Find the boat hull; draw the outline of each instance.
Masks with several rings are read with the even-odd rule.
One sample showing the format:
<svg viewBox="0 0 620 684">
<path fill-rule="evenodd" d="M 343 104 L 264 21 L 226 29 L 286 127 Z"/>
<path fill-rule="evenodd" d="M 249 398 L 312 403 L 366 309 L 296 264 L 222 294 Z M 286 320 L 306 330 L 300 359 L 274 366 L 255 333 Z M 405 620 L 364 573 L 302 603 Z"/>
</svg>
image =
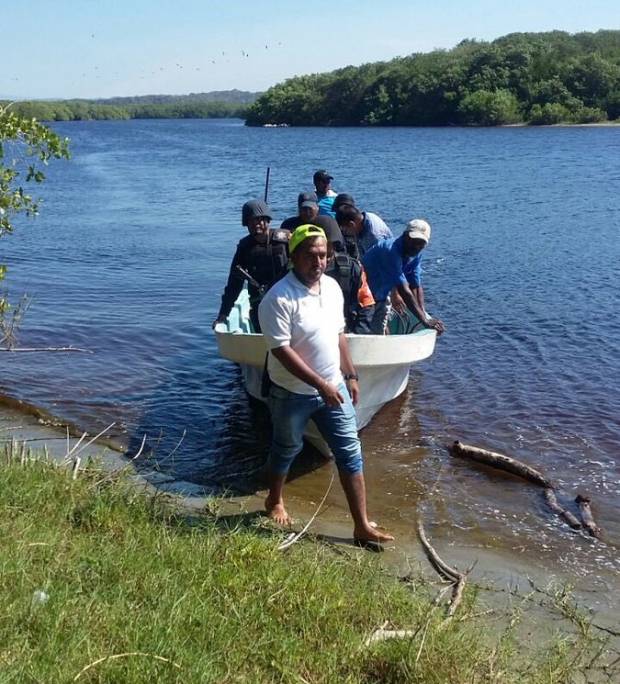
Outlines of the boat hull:
<svg viewBox="0 0 620 684">
<path fill-rule="evenodd" d="M 431 329 L 423 329 L 407 335 L 362 335 L 346 334 L 353 363 L 359 376 L 360 396 L 356 411 L 358 429 L 364 428 L 384 405 L 401 394 L 407 386 L 411 365 L 432 356 L 436 339 L 436 331 Z M 220 355 L 240 365 L 245 386 L 249 394 L 257 399 L 265 401 L 261 394 L 261 381 L 267 350 L 263 336 L 251 332 L 249 321 L 249 304 L 245 290 L 240 296 L 226 323 L 216 325 L 215 332 Z M 329 455 L 329 450 L 312 422 L 305 433 L 308 440 L 324 454 Z"/>
</svg>

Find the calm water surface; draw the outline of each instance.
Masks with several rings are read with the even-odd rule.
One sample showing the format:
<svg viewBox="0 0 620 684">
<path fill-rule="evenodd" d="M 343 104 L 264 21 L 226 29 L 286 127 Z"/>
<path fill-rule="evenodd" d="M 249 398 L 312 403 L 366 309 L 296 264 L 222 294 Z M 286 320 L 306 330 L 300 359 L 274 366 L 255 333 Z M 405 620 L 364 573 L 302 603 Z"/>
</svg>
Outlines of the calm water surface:
<svg viewBox="0 0 620 684">
<path fill-rule="evenodd" d="M 396 232 L 412 217 L 427 217 L 434 234 L 423 259 L 428 307 L 448 325 L 432 359 L 414 368 L 408 393 L 385 409 L 363 434 L 373 506 L 384 516 L 413 523 L 417 502 L 437 480 L 437 519 L 474 546 L 490 546 L 557 557 L 574 567 L 618 572 L 616 545 L 620 539 L 620 319 L 617 289 L 620 267 L 620 128 L 398 129 L 251 129 L 230 121 L 135 121 L 57 124 L 54 129 L 72 139 L 73 161 L 53 164 L 41 192 L 45 199 L 41 216 L 33 222 L 21 221 L 14 237 L 1 241 L 2 260 L 10 264 L 8 285 L 13 293 L 27 292 L 34 298 L 19 341 L 23 346 L 72 344 L 94 350 L 95 355 L 3 355 L 0 392 L 39 405 L 62 419 L 92 431 L 116 420 L 116 437 L 131 448 L 146 432 L 163 460 L 186 431 L 181 447 L 161 465 L 181 480 L 253 489 L 268 446 L 268 423 L 263 413 L 250 411 L 236 368 L 218 357 L 211 328 L 235 244 L 244 233 L 240 223 L 240 204 L 262 192 L 266 166 L 273 168 L 270 196 L 276 222 L 295 212 L 296 194 L 311 187 L 312 170 L 326 166 L 335 177 L 335 189 L 353 193 L 361 207 L 380 213 Z M 547 515 L 538 493 L 520 482 L 494 477 L 449 458 L 444 446 L 456 438 L 517 455 L 547 471 L 571 498 L 578 491 L 590 494 L 611 542 L 605 546 L 576 537 Z"/>
</svg>

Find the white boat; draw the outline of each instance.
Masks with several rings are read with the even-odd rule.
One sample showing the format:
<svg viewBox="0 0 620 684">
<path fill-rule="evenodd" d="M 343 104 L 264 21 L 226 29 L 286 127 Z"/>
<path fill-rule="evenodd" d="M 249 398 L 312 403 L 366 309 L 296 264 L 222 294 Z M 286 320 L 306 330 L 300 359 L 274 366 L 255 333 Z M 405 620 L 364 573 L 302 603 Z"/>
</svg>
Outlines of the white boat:
<svg viewBox="0 0 620 684">
<path fill-rule="evenodd" d="M 364 428 L 384 405 L 401 394 L 407 386 L 411 365 L 432 356 L 436 339 L 436 330 L 423 328 L 410 334 L 400 335 L 366 335 L 346 334 L 353 363 L 359 376 L 360 400 L 356 408 L 358 430 Z M 256 399 L 265 401 L 261 394 L 261 383 L 267 350 L 263 336 L 252 332 L 249 316 L 249 301 L 247 292 L 244 288 L 225 323 L 216 324 L 215 331 L 219 352 L 222 357 L 239 364 L 247 392 Z M 330 451 L 313 423 L 310 423 L 305 435 L 308 440 L 325 455 L 329 455 Z"/>
</svg>

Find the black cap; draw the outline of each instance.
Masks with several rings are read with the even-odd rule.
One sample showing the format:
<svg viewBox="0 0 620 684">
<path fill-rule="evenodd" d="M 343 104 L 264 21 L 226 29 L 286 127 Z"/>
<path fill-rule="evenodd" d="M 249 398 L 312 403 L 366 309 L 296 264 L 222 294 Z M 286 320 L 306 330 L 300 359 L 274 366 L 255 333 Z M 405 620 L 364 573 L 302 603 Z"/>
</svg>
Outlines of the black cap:
<svg viewBox="0 0 620 684">
<path fill-rule="evenodd" d="M 333 205 L 333 210 L 335 211 L 341 206 L 347 205 L 355 207 L 355 201 L 352 195 L 345 193 L 341 193 L 336 196 Z"/>
<path fill-rule="evenodd" d="M 317 196 L 315 192 L 303 192 L 298 195 L 298 207 L 300 208 L 304 206 L 316 205 L 318 208 L 318 200 Z"/>
<path fill-rule="evenodd" d="M 256 198 L 245 203 L 242 208 L 242 225 L 248 227 L 248 222 L 251 218 L 262 217 L 266 217 L 270 222 L 272 218 L 271 212 L 267 204 L 262 200 Z"/>
<path fill-rule="evenodd" d="M 321 180 L 327 182 L 333 180 L 333 176 L 330 175 L 326 170 L 322 169 L 316 171 L 313 176 L 313 181 L 316 182 L 317 180 Z"/>
</svg>

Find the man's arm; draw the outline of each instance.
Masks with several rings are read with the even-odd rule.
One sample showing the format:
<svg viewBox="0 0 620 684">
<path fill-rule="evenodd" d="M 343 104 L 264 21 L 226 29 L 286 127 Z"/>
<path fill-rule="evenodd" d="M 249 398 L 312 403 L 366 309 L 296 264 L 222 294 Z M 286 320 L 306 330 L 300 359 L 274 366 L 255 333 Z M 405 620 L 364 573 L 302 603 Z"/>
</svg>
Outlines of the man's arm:
<svg viewBox="0 0 620 684">
<path fill-rule="evenodd" d="M 404 301 L 399 292 L 397 287 L 392 289 L 390 295 L 391 305 L 395 311 L 401 314 L 404 314 L 407 307 Z"/>
<path fill-rule="evenodd" d="M 340 365 L 342 373 L 346 376 L 356 376 L 357 374 L 351 358 L 350 352 L 345 334 L 340 332 L 339 339 Z M 358 380 L 350 377 L 346 382 L 345 380 L 353 405 L 357 405 L 359 398 L 359 387 Z"/>
<path fill-rule="evenodd" d="M 422 305 L 420 305 L 418 298 L 409 285 L 402 283 L 398 285 L 398 290 L 406 305 L 418 318 L 426 327 L 436 329 L 439 335 L 444 332 L 445 328 L 442 321 L 438 319 L 427 317 L 424 307 L 424 299 L 422 293 Z M 421 286 L 414 289 L 421 290 Z"/>
<path fill-rule="evenodd" d="M 215 320 L 212 325 L 212 329 L 220 322 L 224 322 L 232 309 L 237 298 L 242 291 L 245 279 L 236 267 L 241 264 L 240 248 L 238 246 L 232 261 L 229 273 L 228 280 L 223 293 L 219 312 Z"/>
<path fill-rule="evenodd" d="M 308 366 L 302 358 L 288 345 L 284 345 L 270 350 L 274 356 L 283 366 L 288 371 L 302 381 L 318 390 L 319 393 L 327 405 L 335 407 L 343 403 L 344 399 L 337 389 L 334 385 L 326 381 Z"/>
<path fill-rule="evenodd" d="M 424 299 L 424 292 L 423 288 L 420 284 L 419 286 L 414 286 L 411 288 L 413 294 L 416 299 L 421 310 L 426 313 Z"/>
</svg>

